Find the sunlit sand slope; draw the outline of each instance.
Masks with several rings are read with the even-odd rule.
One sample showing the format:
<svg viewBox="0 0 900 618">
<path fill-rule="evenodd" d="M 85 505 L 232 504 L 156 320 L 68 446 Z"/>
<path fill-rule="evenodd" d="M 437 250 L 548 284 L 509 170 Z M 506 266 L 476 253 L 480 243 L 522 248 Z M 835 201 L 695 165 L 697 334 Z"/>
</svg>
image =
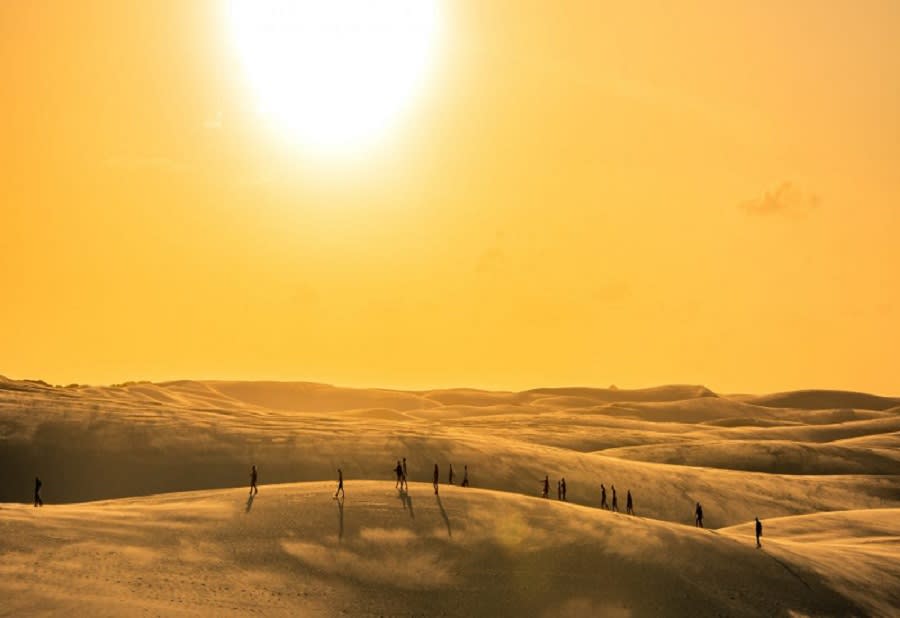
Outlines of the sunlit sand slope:
<svg viewBox="0 0 900 618">
<path fill-rule="evenodd" d="M 442 488 L 439 500 L 427 484 L 412 484 L 409 498 L 402 497 L 390 483 L 348 480 L 344 506 L 331 499 L 332 484 L 318 483 L 263 487 L 251 505 L 243 490 L 208 491 L 39 508 L 0 504 L 0 582 L 1 614 L 52 613 L 93 616 L 231 614 L 316 615 L 723 616 L 854 615 L 890 613 L 900 582 L 897 559 L 897 511 L 872 511 L 849 545 L 822 542 L 822 536 L 840 537 L 847 519 L 790 518 L 769 523 L 762 551 L 743 532 L 748 523 L 724 534 L 525 496 L 472 489 Z M 790 544 L 805 548 L 822 544 L 815 558 Z M 849 582 L 872 575 L 869 586 L 849 586 Z M 794 541 L 776 541 L 769 536 L 794 536 Z"/>
<path fill-rule="evenodd" d="M 807 410 L 766 408 L 714 396 L 701 387 L 668 387 L 638 391 L 591 389 L 542 389 L 520 393 L 495 393 L 466 389 L 420 392 L 349 389 L 312 384 L 189 382 L 98 387 L 53 388 L 38 383 L 0 380 L 0 501 L 29 501 L 34 474 L 44 479 L 44 498 L 51 504 L 189 490 L 234 487 L 246 483 L 249 465 L 257 463 L 264 484 L 331 479 L 340 466 L 350 478 L 389 479 L 397 458 L 407 457 L 412 481 L 428 481 L 436 461 L 446 482 L 449 462 L 455 465 L 457 484 L 467 463 L 473 486 L 535 496 L 545 475 L 567 479 L 569 501 L 597 507 L 600 483 L 633 492 L 640 515 L 690 524 L 695 502 L 703 502 L 710 526 L 730 525 L 758 516 L 771 517 L 853 508 L 900 507 L 900 467 L 896 448 L 890 448 L 900 427 L 897 411 L 814 411 L 814 423 L 800 422 Z M 642 401 L 603 403 L 582 407 L 584 398 L 637 397 Z M 723 417 L 748 423 L 764 418 L 770 425 L 718 426 L 709 422 Z M 294 396 L 299 407 L 318 407 L 321 411 L 283 410 Z M 675 396 L 694 396 L 685 400 L 664 401 Z"/>
<path fill-rule="evenodd" d="M 900 612 L 900 509 L 884 510 L 860 510 L 771 519 L 764 522 L 763 548 L 772 558 L 820 576 L 828 587 L 854 599 L 872 615 L 895 616 Z M 721 530 L 743 542 L 751 541 L 754 527 L 752 523 Z"/>
</svg>

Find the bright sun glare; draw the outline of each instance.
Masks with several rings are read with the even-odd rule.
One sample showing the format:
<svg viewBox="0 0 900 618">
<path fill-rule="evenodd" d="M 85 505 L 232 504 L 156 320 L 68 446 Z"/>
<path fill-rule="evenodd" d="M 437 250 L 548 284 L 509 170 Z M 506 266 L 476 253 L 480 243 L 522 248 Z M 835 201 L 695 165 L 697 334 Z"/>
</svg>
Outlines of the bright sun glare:
<svg viewBox="0 0 900 618">
<path fill-rule="evenodd" d="M 305 147 L 332 154 L 358 150 L 370 145 L 387 132 L 420 90 L 433 56 L 439 23 L 438 0 L 231 0 L 229 14 L 232 34 L 247 77 L 255 91 L 262 114 L 290 138 Z"/>
</svg>

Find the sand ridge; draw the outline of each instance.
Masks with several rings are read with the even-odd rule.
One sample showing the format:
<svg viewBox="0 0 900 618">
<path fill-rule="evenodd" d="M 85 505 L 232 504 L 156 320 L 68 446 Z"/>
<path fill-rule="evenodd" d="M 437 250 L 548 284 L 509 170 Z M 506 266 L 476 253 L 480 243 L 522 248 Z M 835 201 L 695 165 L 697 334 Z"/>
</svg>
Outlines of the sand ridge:
<svg viewBox="0 0 900 618">
<path fill-rule="evenodd" d="M 876 614 L 889 603 L 900 579 L 889 552 L 879 555 L 875 548 L 891 550 L 881 525 L 896 535 L 897 510 L 868 512 L 869 525 L 855 540 L 870 545 L 870 570 L 885 566 L 877 592 L 841 585 L 838 564 L 818 565 L 798 551 L 770 550 L 768 535 L 762 551 L 741 535 L 748 524 L 718 533 L 549 500 L 483 490 L 442 487 L 438 497 L 429 485 L 413 483 L 405 496 L 389 482 L 348 480 L 346 501 L 332 500 L 333 482 L 264 486 L 250 504 L 244 490 L 199 491 L 122 500 L 34 508 L 3 505 L 3 560 L 0 584 L 10 614 L 36 609 L 57 613 L 68 611 L 98 615 L 137 615 L 145 610 L 166 615 L 212 612 L 217 614 L 314 615 L 496 615 L 579 616 L 724 615 L 747 616 Z M 808 547 L 820 541 L 804 539 Z"/>
<path fill-rule="evenodd" d="M 678 386 L 636 390 L 572 388 L 523 391 L 353 389 L 306 383 L 245 383 L 206 381 L 55 387 L 37 381 L 0 380 L 0 514 L 9 561 L 7 590 L 13 614 L 45 607 L 104 615 L 198 612 L 332 615 L 337 613 L 487 615 L 522 613 L 529 615 L 787 615 L 890 615 L 895 606 L 896 570 L 882 562 L 897 559 L 898 531 L 885 523 L 900 507 L 900 409 L 852 394 L 865 408 L 776 407 L 748 396 L 719 396 L 702 387 Z M 618 488 L 621 509 L 628 489 L 634 493 L 638 519 L 611 515 L 599 509 L 599 483 Z M 454 463 L 457 484 L 468 463 L 472 490 L 443 486 L 439 505 L 428 486 L 435 461 L 446 485 L 447 463 Z M 329 499 L 338 466 L 348 480 L 344 536 L 335 538 L 335 503 Z M 567 479 L 569 504 L 537 499 L 544 476 Z M 392 490 L 392 468 L 400 456 L 408 457 L 411 485 L 409 501 Z M 242 491 L 251 462 L 259 466 L 263 491 L 247 512 Z M 748 538 L 755 515 L 768 522 L 762 561 Z M 44 479 L 44 509 L 28 507 L 35 473 Z M 723 532 L 693 530 L 693 507 L 704 504 L 706 526 Z M 53 583 L 71 578 L 80 583 L 72 594 Z M 712 576 L 732 583 L 719 590 L 704 587 Z M 841 527 L 862 540 L 835 542 Z M 501 580 L 499 597 L 485 585 L 486 578 Z M 658 594 L 646 581 L 664 582 L 668 591 Z M 836 393 L 833 403 L 846 403 L 846 393 Z M 116 565 L 103 572 L 94 560 Z M 865 577 L 875 584 L 863 595 Z M 840 571 L 845 562 L 857 574 Z"/>
</svg>

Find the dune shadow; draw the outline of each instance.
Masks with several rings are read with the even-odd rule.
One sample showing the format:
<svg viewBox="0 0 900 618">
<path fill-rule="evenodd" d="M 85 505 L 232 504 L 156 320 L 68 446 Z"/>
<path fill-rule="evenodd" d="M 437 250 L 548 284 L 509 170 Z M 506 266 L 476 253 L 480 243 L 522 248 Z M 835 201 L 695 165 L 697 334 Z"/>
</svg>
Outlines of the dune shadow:
<svg viewBox="0 0 900 618">
<path fill-rule="evenodd" d="M 255 497 L 255 495 L 254 494 L 250 494 L 247 500 L 245 507 L 245 512 L 248 513 L 251 511 Z"/>
<path fill-rule="evenodd" d="M 339 515 L 339 541 L 341 541 L 343 537 L 344 533 L 344 500 L 343 496 L 335 501 L 338 505 Z"/>
<path fill-rule="evenodd" d="M 450 521 L 448 516 L 442 504 L 440 496 L 436 494 L 436 501 L 441 513 L 441 515 L 447 528 L 448 533 L 448 537 L 452 537 L 452 533 Z"/>
<path fill-rule="evenodd" d="M 398 496 L 403 506 L 404 510 L 408 510 L 410 516 L 413 520 L 415 517 L 413 507 L 412 499 L 407 490 L 401 490 L 398 492 Z"/>
<path fill-rule="evenodd" d="M 778 564 L 784 568 L 788 573 L 798 580 L 808 589 L 812 589 L 809 583 L 795 571 L 787 564 L 768 552 L 763 552 Z"/>
</svg>

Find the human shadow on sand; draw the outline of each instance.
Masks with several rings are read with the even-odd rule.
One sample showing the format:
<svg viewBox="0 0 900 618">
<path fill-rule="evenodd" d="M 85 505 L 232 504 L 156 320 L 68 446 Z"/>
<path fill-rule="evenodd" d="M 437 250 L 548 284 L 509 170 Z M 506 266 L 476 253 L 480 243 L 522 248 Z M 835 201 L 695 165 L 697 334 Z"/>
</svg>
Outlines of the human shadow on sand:
<svg viewBox="0 0 900 618">
<path fill-rule="evenodd" d="M 336 500 L 339 512 L 339 541 L 341 541 L 343 537 L 344 533 L 344 500 L 343 496 Z"/>
<path fill-rule="evenodd" d="M 246 503 L 245 508 L 245 512 L 248 513 L 251 511 L 255 497 L 255 495 L 254 494 L 250 494 Z"/>
<path fill-rule="evenodd" d="M 436 494 L 435 497 L 443 519 L 448 531 L 448 537 L 452 537 L 452 533 L 450 521 L 446 512 L 442 504 L 440 496 Z"/>
<path fill-rule="evenodd" d="M 415 518 L 411 496 L 409 495 L 408 491 L 404 490 L 400 490 L 398 493 L 398 498 L 400 499 L 403 506 L 404 510 L 408 510 L 410 516 L 413 520 Z"/>
</svg>

